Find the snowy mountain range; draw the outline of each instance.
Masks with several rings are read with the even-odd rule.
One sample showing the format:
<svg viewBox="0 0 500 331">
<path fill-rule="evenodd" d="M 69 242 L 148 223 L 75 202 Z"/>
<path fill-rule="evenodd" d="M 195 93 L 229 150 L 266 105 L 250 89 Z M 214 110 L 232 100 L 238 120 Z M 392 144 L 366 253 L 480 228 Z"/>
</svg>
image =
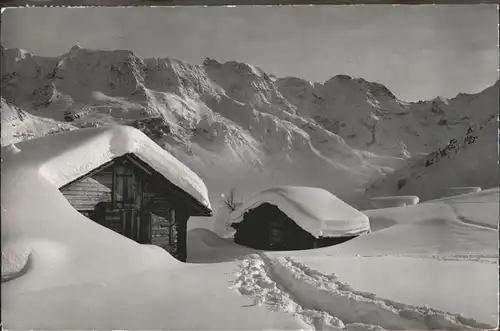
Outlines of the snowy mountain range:
<svg viewBox="0 0 500 331">
<path fill-rule="evenodd" d="M 367 196 L 403 195 L 410 194 L 417 194 L 424 201 L 441 197 L 446 194 L 446 190 L 452 187 L 464 187 L 477 186 L 481 188 L 499 187 L 499 152 L 500 132 L 498 126 L 499 115 L 495 114 L 476 126 L 472 126 L 457 139 L 453 139 L 445 146 L 425 156 L 413 158 L 404 166 L 391 173 L 370 182 L 366 187 Z"/>
<path fill-rule="evenodd" d="M 277 78 L 252 65 L 233 61 L 224 63 L 208 58 L 199 66 L 168 58 L 142 58 L 127 50 L 106 51 L 90 50 L 75 46 L 67 53 L 55 58 L 40 57 L 19 49 L 2 49 L 2 144 L 67 130 L 113 123 L 132 125 L 139 128 L 200 175 L 207 184 L 214 207 L 218 205 L 219 196 L 233 187 L 244 196 L 271 186 L 286 185 L 302 185 L 323 187 L 349 202 L 366 183 L 405 165 L 408 159 L 432 152 L 446 145 L 452 139 L 461 137 L 469 126 L 482 123 L 498 112 L 498 83 L 477 94 L 460 94 L 449 100 L 441 98 L 413 103 L 401 101 L 381 84 L 339 74 L 323 83 L 314 83 L 295 77 Z"/>
</svg>

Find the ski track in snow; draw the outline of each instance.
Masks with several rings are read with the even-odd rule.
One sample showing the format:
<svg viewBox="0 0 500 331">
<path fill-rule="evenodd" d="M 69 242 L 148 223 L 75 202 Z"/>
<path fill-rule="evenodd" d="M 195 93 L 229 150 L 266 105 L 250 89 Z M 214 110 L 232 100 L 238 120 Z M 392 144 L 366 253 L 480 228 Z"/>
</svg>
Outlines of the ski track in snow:
<svg viewBox="0 0 500 331">
<path fill-rule="evenodd" d="M 231 288 L 237 290 L 240 294 L 251 297 L 255 300 L 255 305 L 265 305 L 272 311 L 280 310 L 291 313 L 304 323 L 306 329 L 313 330 L 410 330 L 464 330 L 493 329 L 492 326 L 456 314 L 452 314 L 426 307 L 414 306 L 377 297 L 376 294 L 354 290 L 348 285 L 338 280 L 335 274 L 324 274 L 311 268 L 288 257 L 269 258 L 265 253 L 249 255 L 242 260 L 241 271 L 236 274 L 237 278 Z"/>
</svg>

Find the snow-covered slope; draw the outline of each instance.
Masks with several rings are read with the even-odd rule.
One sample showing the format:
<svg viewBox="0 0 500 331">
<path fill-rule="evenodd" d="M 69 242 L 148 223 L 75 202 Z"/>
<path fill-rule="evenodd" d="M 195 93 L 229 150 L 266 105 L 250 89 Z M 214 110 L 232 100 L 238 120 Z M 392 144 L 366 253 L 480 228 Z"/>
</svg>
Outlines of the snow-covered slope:
<svg viewBox="0 0 500 331">
<path fill-rule="evenodd" d="M 4 97 L 28 113 L 59 121 L 68 121 L 76 127 L 97 126 L 110 123 L 127 124 L 140 128 L 173 154 L 200 174 L 216 198 L 233 186 L 245 187 L 249 193 L 266 188 L 268 182 L 302 185 L 318 185 L 331 190 L 342 196 L 350 191 L 336 192 L 342 188 L 358 186 L 378 170 L 367 162 L 368 157 L 353 150 L 341 138 L 311 121 L 295 115 L 295 110 L 280 93 L 267 75 L 250 65 L 233 62 L 222 64 L 207 60 L 203 65 L 193 65 L 170 59 L 142 59 L 127 51 L 95 51 L 73 47 L 68 53 L 56 58 L 41 58 L 20 50 L 3 50 L 3 69 L 2 92 Z M 219 180 L 227 177 L 235 178 L 234 182 Z M 390 158 L 391 163 L 399 162 Z"/>
<path fill-rule="evenodd" d="M 225 239 L 220 237 L 214 232 L 208 229 L 197 228 L 188 231 L 187 238 L 187 246 L 188 250 L 187 254 L 189 258 L 188 262 L 193 263 L 199 262 L 202 263 L 208 263 L 228 261 L 234 260 L 256 252 L 256 250 L 236 244 L 232 239 Z"/>
<path fill-rule="evenodd" d="M 479 125 L 471 128 L 443 147 L 434 152 L 414 160 L 404 167 L 390 174 L 381 177 L 367 185 L 367 196 L 402 195 L 410 194 L 417 196 L 423 201 L 445 196 L 450 188 L 457 187 L 473 186 L 486 189 L 499 186 L 499 178 L 498 167 L 499 153 L 498 148 L 499 136 L 497 116 L 492 116 Z"/>
<path fill-rule="evenodd" d="M 75 46 L 67 53 L 55 58 L 40 57 L 18 49 L 2 49 L 2 96 L 28 114 L 61 122 L 67 121 L 76 127 L 97 126 L 110 123 L 129 124 L 139 128 L 200 175 L 207 184 L 216 208 L 220 194 L 235 186 L 242 197 L 257 191 L 279 185 L 315 186 L 327 189 L 349 203 L 354 203 L 355 189 L 373 177 L 402 165 L 409 156 L 432 150 L 464 129 L 464 123 L 475 122 L 496 111 L 497 92 L 493 87 L 477 95 L 460 95 L 448 101 L 437 100 L 419 103 L 406 103 L 396 98 L 382 85 L 339 75 L 322 84 L 312 84 L 297 78 L 275 79 L 256 66 L 232 61 L 223 64 L 208 58 L 199 66 L 168 58 L 141 58 L 126 50 L 106 51 L 90 50 Z"/>
<path fill-rule="evenodd" d="M 60 123 L 51 119 L 39 117 L 26 112 L 11 103 L 10 105 L 1 97 L 1 145 L 4 146 L 14 142 L 22 141 L 28 139 L 39 137 L 65 131 L 69 131 L 76 128 L 70 124 L 64 123 Z"/>
<path fill-rule="evenodd" d="M 380 84 L 344 75 L 337 75 L 323 84 L 313 83 L 296 78 L 278 79 L 276 83 L 282 93 L 297 109 L 298 114 L 314 119 L 332 132 L 339 134 L 350 145 L 356 148 L 373 152 L 407 157 L 413 154 L 432 151 L 456 136 L 460 132 L 465 131 L 468 125 L 474 124 L 495 113 L 498 108 L 498 83 L 476 95 L 460 94 L 456 97 L 448 100 L 441 98 L 413 103 L 404 102 L 391 93 L 386 87 Z"/>
</svg>

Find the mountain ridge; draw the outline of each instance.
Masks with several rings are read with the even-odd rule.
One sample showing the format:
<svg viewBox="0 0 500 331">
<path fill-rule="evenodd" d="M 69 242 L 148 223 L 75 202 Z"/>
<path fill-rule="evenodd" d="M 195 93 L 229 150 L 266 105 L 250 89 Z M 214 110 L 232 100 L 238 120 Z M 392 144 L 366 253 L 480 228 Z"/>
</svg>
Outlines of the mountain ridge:
<svg viewBox="0 0 500 331">
<path fill-rule="evenodd" d="M 101 51 L 74 46 L 67 53 L 55 58 L 40 57 L 19 49 L 2 49 L 2 106 L 10 104 L 39 119 L 54 121 L 55 128 L 41 130 L 39 134 L 83 127 L 117 123 L 135 126 L 146 132 L 157 142 L 202 175 L 213 188 L 215 198 L 232 186 L 245 187 L 247 191 L 259 190 L 272 184 L 314 185 L 325 188 L 346 199 L 371 179 L 400 167 L 413 155 L 428 153 L 464 132 L 470 121 L 479 122 L 495 111 L 496 92 L 494 86 L 475 95 L 461 94 L 454 98 L 411 103 L 400 100 L 384 85 L 345 75 L 337 75 L 320 84 L 293 77 L 277 78 L 258 67 L 235 61 L 221 63 L 208 57 L 200 66 L 169 58 L 142 58 L 127 50 Z M 230 176 L 239 180 L 221 185 L 216 181 Z M 11 138 L 2 136 L 2 143 Z"/>
<path fill-rule="evenodd" d="M 188 64 L 192 66 L 221 66 L 225 65 L 242 66 L 250 67 L 255 73 L 255 70 L 259 71 L 262 76 L 267 77 L 266 80 L 280 80 L 295 79 L 305 81 L 314 85 L 319 84 L 325 85 L 330 81 L 335 79 L 345 81 L 352 81 L 364 83 L 379 87 L 394 98 L 408 104 L 415 103 L 429 102 L 436 100 L 447 100 L 456 98 L 462 96 L 468 96 L 480 94 L 493 86 L 498 85 L 498 80 L 493 84 L 473 93 L 459 92 L 455 95 L 451 97 L 436 96 L 431 99 L 423 99 L 416 101 L 410 101 L 399 98 L 392 93 L 389 88 L 377 81 L 369 81 L 361 77 L 357 77 L 341 73 L 336 74 L 327 79 L 323 82 L 314 82 L 303 78 L 291 76 L 279 77 L 279 79 L 276 75 L 267 73 L 259 67 L 244 62 L 240 62 L 233 60 L 222 62 L 207 56 L 201 64 Z M 142 57 L 135 55 L 132 51 L 119 49 L 115 50 L 101 50 L 84 48 L 77 44 L 71 47 L 69 51 L 59 56 L 38 56 L 33 53 L 20 48 L 7 48 L 0 44 L 2 55 L 4 51 L 10 53 L 18 53 L 18 56 L 22 58 L 29 57 L 35 57 L 50 60 L 58 59 L 66 55 L 80 51 L 107 53 L 116 52 L 120 52 L 130 54 L 137 58 L 145 60 L 169 60 L 175 62 L 187 63 L 187 62 L 171 57 Z"/>
<path fill-rule="evenodd" d="M 446 145 L 427 155 L 415 158 L 406 165 L 389 174 L 371 181 L 366 187 L 366 197 L 394 195 L 418 195 L 422 201 L 439 198 L 446 195 L 448 189 L 452 187 L 462 187 L 475 186 L 485 189 L 499 186 L 499 179 L 498 167 L 500 154 L 498 148 L 500 141 L 500 130 L 498 129 L 499 115 L 495 114 L 481 123 L 470 127 L 460 136 L 452 140 Z"/>
</svg>

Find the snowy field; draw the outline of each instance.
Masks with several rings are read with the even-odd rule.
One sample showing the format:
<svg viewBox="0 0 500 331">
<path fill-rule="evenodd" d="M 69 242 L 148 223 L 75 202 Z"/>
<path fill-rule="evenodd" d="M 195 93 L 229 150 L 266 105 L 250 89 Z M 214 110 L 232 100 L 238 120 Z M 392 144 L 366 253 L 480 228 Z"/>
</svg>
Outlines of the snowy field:
<svg viewBox="0 0 500 331">
<path fill-rule="evenodd" d="M 293 316 L 297 316 L 312 329 L 346 329 L 350 330 L 379 329 L 473 329 L 492 328 L 498 324 L 498 275 L 497 252 L 499 202 L 499 189 L 492 189 L 479 192 L 425 202 L 419 205 L 365 211 L 370 218 L 372 233 L 336 246 L 312 250 L 287 252 L 259 252 L 246 250 L 205 230 L 192 230 L 191 249 L 190 253 L 191 261 L 214 261 L 239 257 L 242 261 L 236 288 L 243 294 L 272 309 L 289 312 Z M 200 241 L 202 234 L 206 240 Z"/>
<path fill-rule="evenodd" d="M 79 22 L 77 16 L 37 9 L 36 19 L 9 9 L 1 21 L 13 32 L 2 35 L 1 61 L 1 239 L 2 247 L 1 326 L 8 330 L 334 330 L 357 331 L 412 330 L 481 330 L 498 328 L 500 184 L 498 170 L 499 143 L 498 8 L 491 8 L 492 18 L 455 9 L 445 13 L 434 6 L 412 6 L 411 13 L 396 5 L 390 17 L 366 6 L 342 6 L 332 11 L 323 6 L 316 15 L 294 16 L 299 6 L 277 9 L 243 6 L 231 9 L 237 17 L 220 25 L 216 7 L 202 10 L 209 16 L 189 16 L 176 7 L 171 20 L 165 20 L 166 8 L 136 8 L 131 15 L 92 7 L 78 11 L 95 11 Z M 59 189 L 129 154 L 151 174 L 152 187 L 135 190 L 141 210 L 166 215 L 166 208 L 174 208 L 165 221 L 181 220 L 191 206 L 201 216 L 191 218 L 175 230 L 177 253 L 187 251 L 187 263 L 180 262 L 159 246 L 142 245 L 96 223 L 77 211 Z M 335 246 L 293 251 L 260 251 L 236 244 L 231 236 L 248 225 L 245 213 L 268 202 L 314 237 L 316 247 L 326 237 L 356 237 Z M 135 180 L 112 180 L 112 206 L 126 201 Z M 163 184 L 154 182 L 159 175 L 178 189 L 178 197 L 156 200 Z M 65 193 L 89 202 L 100 190 L 85 189 Z M 141 236 L 145 226 L 128 226 L 128 212 L 121 215 L 123 229 Z M 55 41 L 51 32 L 63 28 L 65 33 Z M 312 13 L 318 5 L 300 9 Z M 40 29 L 41 20 L 50 28 Z"/>
<path fill-rule="evenodd" d="M 188 235 L 188 259 L 195 263 L 181 264 L 163 251 L 133 242 L 90 221 L 75 211 L 42 172 L 15 161 L 22 153 L 11 150 L 2 171 L 2 276 L 10 275 L 13 279 L 2 284 L 2 304 L 3 326 L 8 330 L 47 329 L 172 329 L 209 330 L 361 330 L 490 329 L 497 325 L 498 289 L 498 240 L 499 188 L 409 206 L 366 211 L 372 232 L 337 246 L 311 250 L 288 252 L 258 252 L 237 245 L 205 229 L 194 229 Z"/>
</svg>

